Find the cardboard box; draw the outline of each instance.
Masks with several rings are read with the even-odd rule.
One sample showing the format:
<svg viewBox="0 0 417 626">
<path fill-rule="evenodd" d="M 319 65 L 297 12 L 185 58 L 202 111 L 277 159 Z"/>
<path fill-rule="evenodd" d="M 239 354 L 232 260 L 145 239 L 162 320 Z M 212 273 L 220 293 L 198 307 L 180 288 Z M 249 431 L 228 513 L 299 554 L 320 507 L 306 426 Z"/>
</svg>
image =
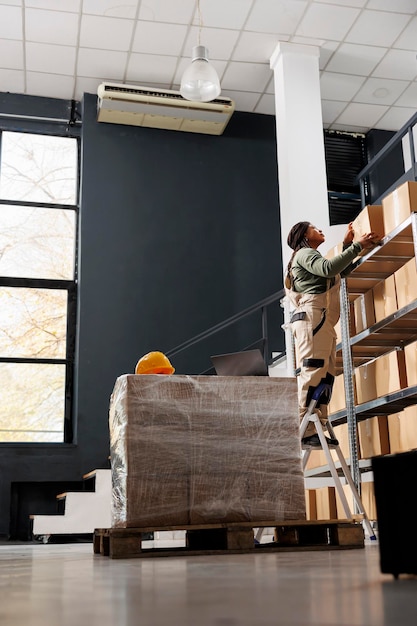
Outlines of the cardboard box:
<svg viewBox="0 0 417 626">
<path fill-rule="evenodd" d="M 407 380 L 404 350 L 394 350 L 389 353 L 383 355 L 375 359 L 375 370 L 377 397 L 381 397 L 407 387 Z"/>
<path fill-rule="evenodd" d="M 340 243 L 329 249 L 325 255 L 324 255 L 326 259 L 331 259 L 340 254 L 343 252 L 343 243 Z"/>
<path fill-rule="evenodd" d="M 347 501 L 350 511 L 350 516 L 347 515 L 341 499 L 337 490 L 336 491 L 336 496 L 337 518 L 340 519 L 351 519 L 354 512 L 354 500 L 352 490 L 349 484 L 343 484 L 343 491 Z"/>
<path fill-rule="evenodd" d="M 409 304 L 417 299 L 417 266 L 415 257 L 413 257 L 394 273 L 396 287 L 397 303 L 399 309 Z"/>
<path fill-rule="evenodd" d="M 306 503 L 306 520 L 317 520 L 317 511 L 316 490 L 314 489 L 308 489 L 305 491 Z"/>
<path fill-rule="evenodd" d="M 366 459 L 383 454 L 389 454 L 390 450 L 389 441 L 388 422 L 387 416 L 378 416 L 364 420 L 358 423 L 358 429 L 359 443 L 361 458 Z"/>
<path fill-rule="evenodd" d="M 348 424 L 344 423 L 334 427 L 333 429 L 336 437 L 339 442 L 339 446 L 344 458 L 349 460 L 350 456 L 350 442 L 349 437 Z M 333 457 L 338 460 L 336 454 L 334 453 Z"/>
<path fill-rule="evenodd" d="M 360 333 L 371 326 L 376 323 L 374 303 L 374 295 L 371 289 L 363 294 L 360 294 L 353 302 L 354 317 L 355 323 L 356 334 Z"/>
<path fill-rule="evenodd" d="M 336 376 L 334 382 L 332 393 L 328 408 L 329 408 L 329 415 L 343 409 L 346 408 L 345 388 L 344 379 L 344 374 L 339 374 L 341 375 Z"/>
<path fill-rule="evenodd" d="M 354 308 L 354 302 L 350 300 L 349 305 L 349 336 L 352 337 L 356 335 L 355 315 Z M 340 343 L 342 339 L 341 328 L 341 321 L 340 318 L 338 322 L 335 326 L 336 338 L 336 343 Z"/>
<path fill-rule="evenodd" d="M 383 239 L 385 232 L 383 210 L 382 205 L 368 205 L 362 209 L 362 210 L 355 219 L 352 224 L 355 233 L 354 237 L 354 241 L 358 241 L 363 235 L 372 231 L 378 235 L 378 240 Z"/>
<path fill-rule="evenodd" d="M 322 467 L 327 466 L 327 460 L 325 454 L 321 448 L 315 448 L 317 449 L 312 449 L 306 466 L 306 470 L 310 470 L 315 469 Z"/>
<path fill-rule="evenodd" d="M 361 492 L 360 494 L 362 503 L 367 516 L 369 520 L 373 521 L 377 520 L 376 504 L 375 500 L 374 487 L 374 483 L 372 482 L 363 481 L 361 484 Z"/>
<path fill-rule="evenodd" d="M 376 399 L 377 395 L 376 378 L 376 358 L 374 360 L 362 365 L 355 369 L 355 382 L 357 399 L 357 403 L 360 404 Z"/>
<path fill-rule="evenodd" d="M 345 459 L 350 459 L 350 446 L 348 428 L 347 422 L 344 424 L 340 424 L 334 427 L 333 428 L 335 435 L 339 442 L 340 449 Z M 312 450 L 306 466 L 306 470 L 316 469 L 322 467 L 326 467 L 328 464 L 326 455 L 321 448 Z M 336 464 L 340 461 L 334 449 L 330 449 L 331 455 Z M 360 458 L 359 444 L 358 446 L 358 458 Z M 325 436 L 329 436 L 325 430 Z"/>
<path fill-rule="evenodd" d="M 386 196 L 382 201 L 384 224 L 385 235 L 387 235 L 408 218 L 411 213 L 417 211 L 417 182 L 411 181 L 407 181 Z"/>
<path fill-rule="evenodd" d="M 394 275 L 392 275 L 376 284 L 372 291 L 374 303 L 375 321 L 376 323 L 383 320 L 398 310 L 395 280 Z"/>
<path fill-rule="evenodd" d="M 417 341 L 415 341 L 405 346 L 404 350 L 406 369 L 408 386 L 413 386 L 417 385 Z"/>
<path fill-rule="evenodd" d="M 336 492 L 335 487 L 331 487 L 323 487 L 316 489 L 317 515 L 317 520 L 333 520 L 337 518 Z"/>
<path fill-rule="evenodd" d="M 402 411 L 388 416 L 388 425 L 391 453 L 405 452 L 417 448 L 417 405 L 413 405 L 406 408 Z"/>
</svg>

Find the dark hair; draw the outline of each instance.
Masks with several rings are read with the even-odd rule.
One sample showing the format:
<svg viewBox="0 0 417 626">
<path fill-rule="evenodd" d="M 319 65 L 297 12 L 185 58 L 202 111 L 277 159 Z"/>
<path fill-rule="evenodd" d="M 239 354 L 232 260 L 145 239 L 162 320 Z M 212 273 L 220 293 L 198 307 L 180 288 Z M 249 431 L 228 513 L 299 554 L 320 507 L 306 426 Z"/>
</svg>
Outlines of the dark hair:
<svg viewBox="0 0 417 626">
<path fill-rule="evenodd" d="M 311 223 L 307 221 L 303 221 L 295 224 L 291 229 L 288 235 L 287 239 L 287 243 L 289 247 L 293 249 L 293 253 L 287 267 L 287 278 L 291 286 L 292 284 L 291 268 L 293 259 L 296 253 L 299 250 L 304 247 L 310 247 L 308 240 L 304 237 Z"/>
</svg>

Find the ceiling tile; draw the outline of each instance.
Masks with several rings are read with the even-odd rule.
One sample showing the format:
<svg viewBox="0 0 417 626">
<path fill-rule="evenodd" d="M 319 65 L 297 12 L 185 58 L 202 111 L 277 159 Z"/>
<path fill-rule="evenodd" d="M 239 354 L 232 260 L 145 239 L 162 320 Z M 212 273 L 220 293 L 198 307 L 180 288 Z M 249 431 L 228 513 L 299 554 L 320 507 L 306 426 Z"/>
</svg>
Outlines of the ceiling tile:
<svg viewBox="0 0 417 626">
<path fill-rule="evenodd" d="M 257 0 L 253 8 L 245 25 L 245 30 L 251 31 L 272 33 L 293 34 L 294 31 L 308 3 L 302 0 L 295 1 L 293 0 L 282 0 L 278 3 L 277 0 Z"/>
<path fill-rule="evenodd" d="M 415 113 L 417 109 L 413 108 L 391 107 L 387 113 L 375 124 L 374 128 L 397 131 L 405 125 Z"/>
<path fill-rule="evenodd" d="M 75 85 L 74 99 L 81 101 L 85 92 L 86 93 L 97 95 L 97 89 L 101 81 L 96 78 L 77 77 Z"/>
<path fill-rule="evenodd" d="M 130 18 L 135 18 L 137 10 L 137 1 L 129 0 L 123 3 L 115 2 L 115 0 L 83 0 L 83 13 L 109 17 Z"/>
<path fill-rule="evenodd" d="M 364 77 L 327 72 L 321 74 L 320 80 L 321 96 L 324 100 L 347 101 L 352 99 L 365 81 Z"/>
<path fill-rule="evenodd" d="M 362 125 L 369 128 L 373 128 L 381 118 L 385 114 L 389 107 L 387 106 L 356 103 L 350 103 L 336 120 L 339 124 L 341 123 L 358 126 Z"/>
<path fill-rule="evenodd" d="M 230 29 L 236 29 L 240 30 L 245 22 L 250 8 L 252 4 L 252 0 L 227 0 L 227 10 L 225 0 L 200 0 L 200 8 L 201 22 L 203 26 Z M 200 24 L 197 10 L 194 15 L 194 26 Z"/>
<path fill-rule="evenodd" d="M 210 60 L 219 59 L 228 60 L 231 55 L 239 35 L 239 31 L 227 30 L 211 28 L 203 28 L 201 31 L 200 41 L 208 50 Z M 199 44 L 199 28 L 192 27 L 189 32 L 185 41 L 182 56 L 187 55 L 191 58 L 192 48 Z"/>
<path fill-rule="evenodd" d="M 178 56 L 181 52 L 187 29 L 186 25 L 174 24 L 168 24 L 139 21 L 137 24 L 132 47 L 133 52 L 139 52 L 147 54 L 172 55 Z"/>
<path fill-rule="evenodd" d="M 27 89 L 34 95 L 46 97 L 56 97 L 64 99 L 72 99 L 73 97 L 75 80 L 73 76 L 54 75 L 36 72 L 27 72 Z"/>
<path fill-rule="evenodd" d="M 22 39 L 23 30 L 22 29 L 22 12 L 21 8 L 12 6 L 6 6 L 2 5 L 0 8 L 0 38 L 9 39 Z"/>
<path fill-rule="evenodd" d="M 346 106 L 345 102 L 332 101 L 328 100 L 322 100 L 322 113 L 323 123 L 329 124 L 335 121 L 335 120 L 341 113 Z"/>
<path fill-rule="evenodd" d="M 310 37 L 296 36 L 289 37 L 291 43 L 317 47 L 321 49 L 325 44 L 326 40 L 319 38 Z M 337 42 L 333 42 L 336 48 L 338 44 Z"/>
<path fill-rule="evenodd" d="M 73 12 L 78 13 L 80 9 L 81 4 L 81 0 L 59 0 L 59 3 L 55 0 L 25 0 L 25 7 L 28 8 L 29 7 L 41 9 L 47 9 L 60 11 Z"/>
<path fill-rule="evenodd" d="M 336 42 L 325 42 L 320 48 L 319 66 L 321 70 L 326 66 L 329 60 L 337 48 L 339 44 Z"/>
<path fill-rule="evenodd" d="M 347 6 L 353 7 L 362 8 L 367 4 L 368 0 L 318 0 L 321 2 L 327 4 L 340 5 L 344 6 L 349 5 Z"/>
<path fill-rule="evenodd" d="M 417 18 L 414 17 L 409 23 L 396 41 L 393 45 L 394 48 L 399 48 L 409 50 L 416 50 L 417 34 Z"/>
<path fill-rule="evenodd" d="M 100 77 L 104 80 L 104 76 L 110 77 L 114 80 L 122 81 L 125 73 L 128 57 L 127 52 L 100 50 L 85 48 L 80 48 L 77 61 L 77 74 L 84 77 Z"/>
<path fill-rule="evenodd" d="M 378 11 L 364 10 L 350 31 L 345 38 L 346 42 L 357 43 L 378 46 L 391 46 L 410 19 L 408 15 Z"/>
<path fill-rule="evenodd" d="M 310 36 L 334 40 L 342 40 L 358 15 L 360 10 L 356 8 L 323 4 L 316 4 L 312 3 L 309 7 L 296 31 L 296 35 Z"/>
<path fill-rule="evenodd" d="M 129 59 L 126 77 L 127 82 L 134 81 L 144 86 L 150 83 L 161 83 L 171 85 L 176 67 L 177 61 L 176 57 L 156 55 L 149 55 L 133 53 Z"/>
<path fill-rule="evenodd" d="M 417 83 L 413 81 L 409 86 L 398 99 L 395 104 L 401 107 L 410 107 L 415 109 L 413 110 L 417 110 Z"/>
<path fill-rule="evenodd" d="M 247 92 L 228 90 L 222 90 L 221 95 L 225 97 L 231 98 L 235 103 L 236 110 L 248 112 L 253 112 L 254 109 L 260 97 L 259 93 Z"/>
<path fill-rule="evenodd" d="M 415 0 L 369 0 L 366 8 L 372 9 L 402 13 L 406 13 L 413 14 L 416 12 L 416 4 Z"/>
<path fill-rule="evenodd" d="M 23 50 L 23 45 L 21 41 L 7 40 L 0 40 L 0 66 L 4 68 L 12 69 L 23 70 L 24 61 Z"/>
<path fill-rule="evenodd" d="M 133 30 L 133 21 L 123 19 L 84 15 L 81 21 L 80 45 L 84 47 L 99 48 L 113 50 L 120 50 L 125 51 L 129 49 Z"/>
<path fill-rule="evenodd" d="M 354 125 L 344 124 L 333 123 L 327 127 L 331 130 L 338 130 L 344 132 L 348 132 L 364 134 L 369 130 L 366 126 L 358 126 Z"/>
<path fill-rule="evenodd" d="M 263 93 L 264 90 L 271 77 L 272 71 L 268 65 L 234 62 L 230 62 L 222 79 L 222 86 L 227 89 L 238 90 L 241 85 L 245 84 L 247 91 L 250 91 Z"/>
<path fill-rule="evenodd" d="M 383 59 L 374 71 L 372 75 L 376 77 L 404 79 L 407 80 L 413 80 L 417 74 L 416 53 L 414 52 L 401 50 L 390 50 Z"/>
<path fill-rule="evenodd" d="M 165 0 L 146 0 L 146 2 L 140 4 L 139 19 L 143 20 L 171 23 L 187 24 L 191 23 L 191 21 L 195 6 L 195 0 L 183 0 L 179 3 Z M 96 0 L 99 2 L 102 0 Z"/>
<path fill-rule="evenodd" d="M 275 95 L 275 86 L 274 73 L 272 73 L 272 75 L 265 89 L 265 93 L 267 93 Z"/>
<path fill-rule="evenodd" d="M 10 91 L 12 93 L 24 93 L 25 89 L 24 72 L 19 70 L 0 69 L 0 84 L 2 85 L 6 84 L 8 88 L 7 91 Z"/>
<path fill-rule="evenodd" d="M 269 94 L 264 94 L 260 99 L 254 110 L 255 113 L 258 113 L 270 115 L 275 115 L 276 111 L 275 106 L 275 97 Z"/>
<path fill-rule="evenodd" d="M 409 81 L 392 80 L 373 78 L 368 78 L 357 94 L 354 97 L 352 101 L 373 104 L 393 104 L 405 90 L 409 84 Z"/>
<path fill-rule="evenodd" d="M 382 58 L 386 52 L 386 49 L 381 47 L 365 46 L 364 45 L 344 43 L 336 51 L 326 67 L 326 71 L 338 72 L 352 74 L 357 74 L 366 76 L 371 73 Z"/>
<path fill-rule="evenodd" d="M 232 60 L 239 61 L 269 63 L 271 57 L 279 41 L 286 41 L 282 37 L 278 38 L 274 35 L 262 33 L 245 32 L 242 33 L 236 46 L 233 52 Z"/>
<path fill-rule="evenodd" d="M 63 46 L 49 44 L 32 43 L 30 42 L 26 44 L 26 66 L 28 71 L 37 71 L 57 74 L 74 75 L 76 51 L 75 47 Z"/>
<path fill-rule="evenodd" d="M 27 9 L 25 12 L 25 31 L 27 41 L 46 43 L 52 43 L 75 46 L 78 38 L 78 15 L 74 13 L 67 13 L 59 11 L 53 11 L 33 9 Z"/>
<path fill-rule="evenodd" d="M 236 107 L 254 111 L 258 105 L 265 112 L 275 97 L 274 75 L 268 63 L 280 41 L 316 47 L 320 52 L 319 63 L 324 126 L 345 125 L 356 130 L 367 126 L 358 120 L 350 124 L 342 117 L 349 103 L 357 105 L 395 106 L 397 110 L 391 119 L 387 110 L 375 123 L 393 126 L 399 117 L 417 109 L 417 79 L 417 0 L 226 0 L 199 0 L 202 14 L 198 14 L 198 0 L 127 0 L 123 3 L 104 0 L 0 0 L 0 42 L 1 90 L 38 95 L 46 80 L 45 95 L 56 91 L 57 97 L 72 90 L 81 99 L 83 87 L 96 93 L 99 82 L 126 82 L 158 88 L 178 89 L 183 70 L 190 64 L 192 49 L 199 41 L 208 48 L 210 61 L 218 72 L 224 93 L 237 93 Z M 27 46 L 27 70 L 33 73 L 26 81 L 22 70 L 25 66 L 25 46 Z M 76 65 L 78 76 L 74 87 L 69 86 Z"/>
</svg>

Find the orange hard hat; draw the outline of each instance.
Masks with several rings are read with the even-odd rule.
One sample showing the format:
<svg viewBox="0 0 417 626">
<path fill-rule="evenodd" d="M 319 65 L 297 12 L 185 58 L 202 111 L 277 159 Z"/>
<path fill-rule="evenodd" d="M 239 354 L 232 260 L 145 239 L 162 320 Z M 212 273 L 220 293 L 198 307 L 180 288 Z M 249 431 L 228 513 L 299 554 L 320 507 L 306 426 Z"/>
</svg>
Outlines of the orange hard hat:
<svg viewBox="0 0 417 626">
<path fill-rule="evenodd" d="M 162 352 L 157 351 L 153 351 L 146 354 L 140 358 L 136 365 L 135 374 L 163 374 L 170 375 L 174 373 L 175 371 L 169 360 Z"/>
</svg>

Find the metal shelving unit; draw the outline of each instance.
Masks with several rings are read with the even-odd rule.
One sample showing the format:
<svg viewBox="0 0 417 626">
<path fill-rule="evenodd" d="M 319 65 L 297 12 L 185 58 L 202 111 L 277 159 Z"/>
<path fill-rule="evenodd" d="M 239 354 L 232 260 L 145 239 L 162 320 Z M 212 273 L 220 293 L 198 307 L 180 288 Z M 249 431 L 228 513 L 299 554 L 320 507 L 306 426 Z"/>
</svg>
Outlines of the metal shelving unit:
<svg viewBox="0 0 417 626">
<path fill-rule="evenodd" d="M 417 403 L 417 386 L 410 387 L 359 405 L 354 405 L 354 391 L 353 384 L 354 368 L 395 349 L 400 349 L 417 338 L 417 301 L 413 302 L 353 337 L 349 333 L 349 303 L 361 294 L 371 289 L 379 282 L 391 275 L 413 257 L 417 259 L 417 213 L 412 213 L 409 218 L 382 240 L 379 245 L 357 260 L 350 275 L 342 280 L 341 291 L 341 342 L 337 347 L 338 363 L 343 369 L 346 399 L 346 408 L 329 416 L 333 425 L 348 423 L 350 447 L 350 465 L 352 476 L 358 488 L 360 487 L 360 472 L 364 469 L 358 459 L 357 440 L 357 422 L 379 415 L 388 415 L 401 411 L 406 407 Z"/>
</svg>

